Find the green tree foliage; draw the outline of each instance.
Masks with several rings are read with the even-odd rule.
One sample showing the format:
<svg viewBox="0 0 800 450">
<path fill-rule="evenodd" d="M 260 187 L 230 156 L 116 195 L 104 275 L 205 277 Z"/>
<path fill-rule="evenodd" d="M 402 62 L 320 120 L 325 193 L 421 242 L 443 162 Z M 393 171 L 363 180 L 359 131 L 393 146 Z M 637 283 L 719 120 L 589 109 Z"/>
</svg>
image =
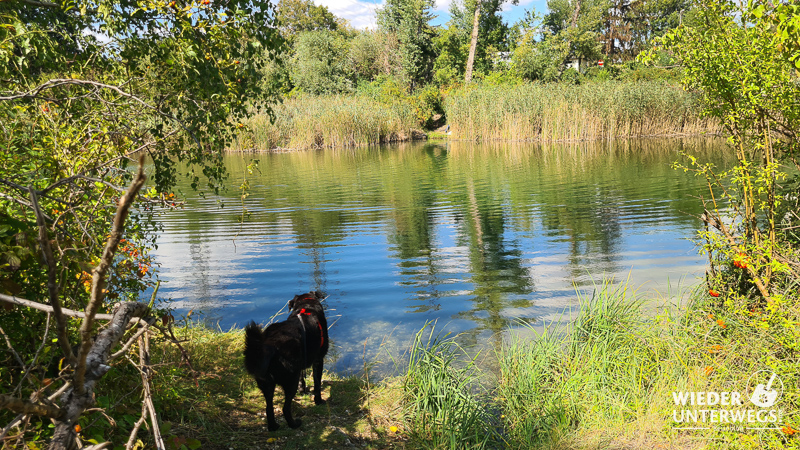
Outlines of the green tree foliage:
<svg viewBox="0 0 800 450">
<path fill-rule="evenodd" d="M 351 72 L 355 74 L 358 81 L 373 81 L 380 76 L 387 76 L 400 73 L 402 69 L 399 49 L 400 45 L 396 35 L 382 31 L 365 30 L 357 32 L 350 42 L 350 48 L 348 58 L 348 63 Z"/>
<path fill-rule="evenodd" d="M 464 35 L 463 31 L 452 25 L 452 21 L 447 27 L 440 30 L 434 39 L 434 45 L 437 56 L 434 62 L 434 82 L 441 86 L 449 85 L 463 80 L 469 47 L 469 37 Z"/>
<path fill-rule="evenodd" d="M 525 18 L 514 27 L 514 34 L 520 34 L 519 41 L 512 57 L 514 71 L 525 79 L 550 81 L 563 78 L 566 63 L 577 60 L 581 61 L 581 71 L 601 58 L 612 64 L 631 60 L 650 45 L 653 38 L 660 36 L 679 25 L 685 12 L 688 19 L 692 17 L 689 2 L 685 0 L 637 1 L 623 0 L 548 0 L 548 12 L 540 20 L 534 11 L 527 12 Z"/>
<path fill-rule="evenodd" d="M 687 0 L 641 0 L 637 1 L 623 0 L 611 0 L 604 18 L 603 28 L 601 41 L 603 46 L 602 51 L 607 57 L 624 60 L 629 60 L 636 57 L 638 53 L 647 48 L 652 39 L 659 36 L 681 24 L 684 16 L 691 17 L 691 2 Z"/>
<path fill-rule="evenodd" d="M 531 21 L 530 25 L 522 29 L 522 37 L 512 55 L 512 71 L 519 76 L 528 80 L 557 81 L 562 73 L 565 60 L 569 54 L 569 43 L 564 40 L 554 38 L 551 34 L 545 33 Z M 537 41 L 537 36 L 541 34 L 542 38 Z"/>
<path fill-rule="evenodd" d="M 298 37 L 291 63 L 290 72 L 293 85 L 304 92 L 312 94 L 330 94 L 348 92 L 352 92 L 354 88 L 354 80 L 348 64 L 348 58 L 350 47 L 348 40 L 340 34 L 329 31 L 312 31 L 303 33 Z"/>
<path fill-rule="evenodd" d="M 797 288 L 800 278 L 799 234 L 798 171 L 800 108 L 796 100 L 800 95 L 796 70 L 800 44 L 797 39 L 797 16 L 792 7 L 754 0 L 743 6 L 725 0 L 702 0 L 696 7 L 697 20 L 690 26 L 684 26 L 666 34 L 659 42 L 683 64 L 687 88 L 700 93 L 707 112 L 720 120 L 730 135 L 729 141 L 739 163 L 726 171 L 698 161 L 682 169 L 694 171 L 707 178 L 710 190 L 702 199 L 706 210 L 703 216 L 708 228 L 701 234 L 712 263 L 709 282 L 722 304 L 743 321 L 768 330 L 787 351 L 798 352 L 798 329 L 791 321 L 796 320 Z M 753 311 L 764 312 L 763 318 L 753 319 Z M 795 366 L 780 373 L 790 373 L 797 370 Z M 655 57 L 653 50 L 646 57 Z"/>
<path fill-rule="evenodd" d="M 433 44 L 432 40 L 435 34 L 428 22 L 433 18 L 431 11 L 434 5 L 433 0 L 388 0 L 382 9 L 378 9 L 378 24 L 381 29 L 396 36 L 399 43 L 400 62 L 402 70 L 401 76 L 409 85 L 411 90 L 430 81 L 432 75 L 433 63 L 435 57 Z"/>
<path fill-rule="evenodd" d="M 312 0 L 280 0 L 276 8 L 276 16 L 282 35 L 292 46 L 296 41 L 297 36 L 306 31 L 319 31 L 323 30 L 334 31 L 340 30 L 345 31 L 348 27 L 346 20 L 338 17 L 329 11 L 327 7 L 319 5 L 315 5 Z"/>
<path fill-rule="evenodd" d="M 197 188 L 202 175 L 212 187 L 218 187 L 225 174 L 220 160 L 224 147 L 240 126 L 240 119 L 251 110 L 271 113 L 264 100 L 270 95 L 258 75 L 277 52 L 281 43 L 270 3 L 239 0 L 165 1 L 84 1 L 54 2 L 21 0 L 0 2 L 0 157 L 0 294 L 17 296 L 39 304 L 82 310 L 96 297 L 101 311 L 110 309 L 121 300 L 134 300 L 152 283 L 152 262 L 147 253 L 153 245 L 155 227 L 151 219 L 155 208 L 176 206 L 177 201 L 170 191 L 175 181 L 177 162 L 185 163 Z M 87 345 L 87 336 L 77 338 L 78 322 L 56 313 L 54 328 L 42 313 L 23 307 L 0 309 L 6 343 L 17 351 L 0 354 L 0 395 L 21 399 L 13 411 L 29 414 L 35 410 L 47 378 L 56 379 L 53 389 L 73 383 L 86 357 L 87 349 L 71 350 L 78 342 Z M 131 176 L 127 166 L 134 155 L 144 153 L 150 157 L 149 180 L 142 206 L 134 210 L 122 237 L 110 250 L 115 255 L 106 274 L 98 278 L 97 272 L 118 201 Z M 25 419 L 18 428 L 22 446 L 33 428 L 37 421 Z M 53 417 L 57 402 L 44 415 Z M 97 282 L 104 287 L 90 295 Z M 14 417 L 2 410 L 1 419 Z"/>
</svg>

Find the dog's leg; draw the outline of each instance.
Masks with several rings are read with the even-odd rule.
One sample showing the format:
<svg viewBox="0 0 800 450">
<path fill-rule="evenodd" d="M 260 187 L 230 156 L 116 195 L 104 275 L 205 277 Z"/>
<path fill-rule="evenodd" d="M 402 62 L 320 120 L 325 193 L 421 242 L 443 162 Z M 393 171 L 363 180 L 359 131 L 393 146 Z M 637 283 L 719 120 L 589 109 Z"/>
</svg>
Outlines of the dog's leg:
<svg viewBox="0 0 800 450">
<path fill-rule="evenodd" d="M 300 374 L 299 387 L 299 393 L 305 395 L 305 394 L 309 394 L 305 381 L 306 373 L 305 369 L 303 370 L 302 370 Z"/>
<path fill-rule="evenodd" d="M 314 402 L 318 405 L 326 403 L 321 396 L 322 383 L 321 382 L 323 367 L 323 361 L 321 357 L 319 360 L 313 363 L 313 370 L 314 392 Z"/>
<path fill-rule="evenodd" d="M 273 398 L 276 384 L 271 380 L 266 380 L 256 379 L 257 383 L 265 398 L 266 402 L 266 413 L 269 431 L 276 431 L 279 427 L 275 419 L 274 412 Z"/>
<path fill-rule="evenodd" d="M 292 401 L 296 394 L 299 381 L 296 377 L 286 385 L 282 385 L 285 396 L 283 411 L 284 416 L 290 428 L 296 428 L 301 427 L 302 421 L 293 419 L 292 412 Z"/>
</svg>

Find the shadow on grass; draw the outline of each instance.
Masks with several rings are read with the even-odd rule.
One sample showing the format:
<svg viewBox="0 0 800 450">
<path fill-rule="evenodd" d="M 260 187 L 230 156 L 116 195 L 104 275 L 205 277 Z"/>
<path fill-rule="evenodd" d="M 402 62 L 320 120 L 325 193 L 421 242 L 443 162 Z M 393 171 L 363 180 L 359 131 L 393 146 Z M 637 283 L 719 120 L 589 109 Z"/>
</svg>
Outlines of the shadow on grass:
<svg viewBox="0 0 800 450">
<path fill-rule="evenodd" d="M 299 429 L 290 429 L 282 415 L 283 393 L 279 386 L 275 389 L 275 415 L 280 428 L 272 433 L 266 429 L 265 399 L 253 380 L 235 370 L 227 377 L 212 377 L 200 382 L 200 390 L 210 394 L 205 398 L 185 398 L 181 405 L 183 410 L 168 408 L 162 412 L 162 420 L 170 423 L 170 434 L 166 438 L 168 448 L 179 449 L 186 439 L 197 439 L 204 449 L 217 449 L 232 450 L 259 448 L 299 449 L 376 448 L 404 448 L 403 435 L 389 432 L 390 425 L 400 426 L 401 420 L 397 393 L 390 387 L 368 387 L 362 378 L 324 378 L 322 396 L 326 404 L 315 406 L 312 395 L 298 394 L 294 399 L 293 414 L 303 422 Z M 310 387 L 314 385 L 309 376 L 306 383 Z"/>
</svg>

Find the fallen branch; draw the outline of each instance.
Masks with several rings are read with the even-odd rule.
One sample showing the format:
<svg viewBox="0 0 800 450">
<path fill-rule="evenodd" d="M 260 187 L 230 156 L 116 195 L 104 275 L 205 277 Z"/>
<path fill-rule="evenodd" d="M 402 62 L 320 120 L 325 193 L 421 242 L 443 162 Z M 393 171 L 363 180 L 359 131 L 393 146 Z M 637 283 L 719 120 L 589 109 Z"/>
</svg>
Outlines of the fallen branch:
<svg viewBox="0 0 800 450">
<path fill-rule="evenodd" d="M 140 370 L 143 384 L 144 398 L 143 402 L 149 414 L 155 443 L 158 450 L 165 450 L 164 442 L 160 430 L 157 413 L 152 398 L 149 381 L 151 370 L 149 366 L 150 362 L 150 356 L 149 335 L 146 334 L 140 338 L 139 354 L 141 367 Z"/>
</svg>

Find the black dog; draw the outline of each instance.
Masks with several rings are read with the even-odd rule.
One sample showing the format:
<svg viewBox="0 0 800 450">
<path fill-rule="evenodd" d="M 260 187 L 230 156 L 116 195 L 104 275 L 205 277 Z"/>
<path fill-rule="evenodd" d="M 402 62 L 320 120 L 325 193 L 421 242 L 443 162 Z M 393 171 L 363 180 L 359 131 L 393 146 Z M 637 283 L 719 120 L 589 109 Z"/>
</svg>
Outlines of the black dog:
<svg viewBox="0 0 800 450">
<path fill-rule="evenodd" d="M 285 395 L 283 414 L 289 426 L 293 428 L 301 427 L 301 421 L 293 419 L 291 409 L 292 401 L 298 389 L 298 384 L 302 379 L 303 391 L 306 385 L 300 374 L 308 367 L 313 367 L 314 399 L 316 405 L 326 403 L 321 397 L 321 379 L 324 359 L 329 347 L 327 323 L 320 300 L 325 297 L 323 293 L 313 291 L 306 294 L 296 295 L 288 304 L 290 314 L 286 321 L 272 324 L 263 330 L 252 320 L 245 329 L 245 339 L 244 362 L 246 370 L 255 377 L 256 381 L 266 400 L 266 411 L 269 431 L 273 431 L 279 428 L 274 416 L 273 399 L 276 384 L 281 386 Z"/>
</svg>

